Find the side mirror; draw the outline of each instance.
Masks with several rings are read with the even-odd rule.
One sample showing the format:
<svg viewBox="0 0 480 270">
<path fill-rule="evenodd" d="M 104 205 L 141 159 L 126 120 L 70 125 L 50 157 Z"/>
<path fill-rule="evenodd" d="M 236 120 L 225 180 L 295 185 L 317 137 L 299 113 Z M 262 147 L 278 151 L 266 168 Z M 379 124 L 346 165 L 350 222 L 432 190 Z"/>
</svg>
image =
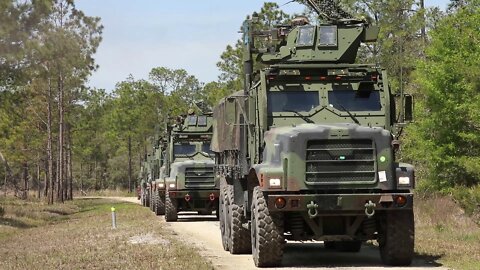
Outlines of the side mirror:
<svg viewBox="0 0 480 270">
<path fill-rule="evenodd" d="M 404 94 L 404 122 L 413 122 L 414 118 L 414 112 L 413 114 L 414 108 L 414 99 L 412 95 L 410 95 L 406 94 L 405 96 Z"/>
</svg>

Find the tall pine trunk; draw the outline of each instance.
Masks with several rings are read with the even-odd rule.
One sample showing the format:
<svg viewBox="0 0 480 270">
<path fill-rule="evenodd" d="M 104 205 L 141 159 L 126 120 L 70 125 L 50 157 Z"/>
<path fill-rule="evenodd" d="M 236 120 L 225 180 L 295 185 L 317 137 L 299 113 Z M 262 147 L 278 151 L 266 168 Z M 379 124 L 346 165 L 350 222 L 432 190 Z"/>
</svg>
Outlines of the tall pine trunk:
<svg viewBox="0 0 480 270">
<path fill-rule="evenodd" d="M 23 170 L 22 177 L 24 189 L 22 196 L 23 199 L 27 199 L 29 194 L 29 167 L 28 162 L 23 162 L 23 167 L 22 165 Z"/>
<path fill-rule="evenodd" d="M 53 155 L 52 146 L 53 141 L 52 128 L 52 92 L 51 81 L 49 78 L 49 85 L 47 101 L 48 105 L 47 106 L 47 156 L 48 164 L 47 177 L 48 183 L 46 187 L 48 195 L 48 204 L 53 204 L 54 197 L 54 193 L 53 170 L 53 158 L 52 153 Z"/>
<path fill-rule="evenodd" d="M 59 121 L 58 146 L 57 182 L 58 184 L 58 193 L 57 202 L 64 202 L 65 188 L 64 181 L 65 183 L 65 175 L 64 171 L 65 167 L 64 168 L 65 163 L 64 150 L 64 93 L 63 76 L 61 71 L 59 71 L 58 82 L 58 99 Z"/>
<path fill-rule="evenodd" d="M 40 161 L 40 156 L 38 153 L 37 157 L 36 172 L 37 194 L 37 198 L 40 199 L 41 197 L 41 184 L 40 175 L 41 171 L 40 167 L 41 159 Z"/>
<path fill-rule="evenodd" d="M 69 200 L 73 200 L 73 182 L 72 161 L 72 144 L 71 133 L 71 129 L 69 124 L 67 124 L 66 127 L 67 138 L 67 142 L 66 147 L 67 145 L 66 160 L 66 168 L 67 188 L 67 199 Z"/>
<path fill-rule="evenodd" d="M 129 192 L 132 192 L 132 165 L 131 146 L 131 136 L 129 133 L 128 138 L 128 180 Z"/>
</svg>

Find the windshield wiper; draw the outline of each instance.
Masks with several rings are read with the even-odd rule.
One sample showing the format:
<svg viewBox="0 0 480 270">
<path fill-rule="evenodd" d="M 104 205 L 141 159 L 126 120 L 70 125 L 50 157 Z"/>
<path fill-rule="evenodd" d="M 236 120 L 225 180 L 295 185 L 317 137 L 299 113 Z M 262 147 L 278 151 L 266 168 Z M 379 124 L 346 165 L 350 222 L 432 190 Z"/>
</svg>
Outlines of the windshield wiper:
<svg viewBox="0 0 480 270">
<path fill-rule="evenodd" d="M 315 123 L 314 121 L 307 117 L 294 110 L 284 109 L 284 111 L 289 112 L 295 113 L 296 114 L 302 118 L 305 122 L 313 124 Z"/>
<path fill-rule="evenodd" d="M 347 113 L 354 122 L 355 123 L 359 125 L 361 125 L 357 118 L 348 110 L 342 105 L 341 104 L 337 104 L 338 106 L 346 112 L 347 112 Z M 333 104 L 330 104 L 330 107 L 334 108 Z"/>
</svg>

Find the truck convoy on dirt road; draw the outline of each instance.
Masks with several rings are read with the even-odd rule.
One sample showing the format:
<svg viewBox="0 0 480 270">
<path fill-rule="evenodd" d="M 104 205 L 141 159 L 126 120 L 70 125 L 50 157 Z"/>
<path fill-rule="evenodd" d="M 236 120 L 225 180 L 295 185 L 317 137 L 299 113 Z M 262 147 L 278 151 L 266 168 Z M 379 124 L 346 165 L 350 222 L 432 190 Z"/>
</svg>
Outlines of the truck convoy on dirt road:
<svg viewBox="0 0 480 270">
<path fill-rule="evenodd" d="M 153 154 L 148 155 L 144 164 L 142 181 L 147 184 L 141 185 L 142 191 L 140 197 L 145 199 L 144 206 L 149 206 L 158 215 L 165 215 L 166 221 L 177 221 L 179 211 L 196 211 L 200 214 L 209 215 L 214 211 L 218 212 L 219 183 L 214 174 L 214 167 L 213 154 L 210 149 L 210 143 L 212 136 L 212 114 L 195 115 L 192 110 L 187 116 L 179 116 L 175 124 L 168 127 L 165 138 L 159 139 L 153 149 Z"/>
<path fill-rule="evenodd" d="M 257 30 L 255 17 L 244 22 L 243 29 L 245 89 L 225 98 L 214 108 L 214 132 L 212 142 L 217 172 L 220 178 L 220 223 L 223 246 L 233 254 L 252 253 L 255 264 L 258 268 L 281 265 L 286 240 L 302 241 L 317 240 L 324 241 L 326 247 L 349 252 L 358 252 L 365 240 L 378 240 L 382 261 L 388 265 L 409 265 L 412 261 L 414 246 L 414 228 L 413 205 L 414 171 L 413 166 L 395 162 L 396 130 L 404 123 L 397 123 L 394 95 L 386 71 L 375 65 L 355 64 L 357 53 L 362 43 L 377 41 L 378 28 L 361 19 L 355 19 L 336 9 L 332 13 L 320 8 L 320 2 L 306 1 L 326 22 L 319 25 L 310 25 L 307 18 L 298 18 L 290 25 L 264 31 Z M 410 97 L 402 94 L 399 98 L 402 118 L 410 118 L 413 104 Z"/>
<path fill-rule="evenodd" d="M 357 55 L 362 44 L 376 42 L 380 30 L 363 19 L 355 19 L 331 1 L 307 1 L 306 2 L 323 20 L 319 25 L 312 25 L 307 17 L 298 17 L 288 25 L 281 25 L 271 29 L 258 29 L 257 17 L 246 19 L 242 27 L 243 39 L 244 89 L 224 98 L 214 109 L 213 115 L 197 115 L 190 113 L 168 129 L 166 139 L 158 141 L 154 151 L 144 162 L 141 198 L 146 206 L 150 205 L 159 214 L 165 213 L 166 221 L 176 221 L 178 211 L 196 211 L 209 215 L 215 209 L 219 219 L 223 248 L 233 254 L 252 254 L 256 267 L 271 267 L 281 265 L 286 241 L 323 241 L 325 247 L 344 252 L 358 252 L 365 241 L 374 240 L 378 242 L 382 261 L 389 266 L 411 265 L 414 247 L 413 190 L 415 186 L 414 168 L 410 165 L 396 162 L 396 156 L 399 145 L 398 136 L 405 123 L 412 120 L 413 98 L 402 91 L 397 95 L 391 87 L 387 71 L 376 65 L 356 64 Z"/>
</svg>

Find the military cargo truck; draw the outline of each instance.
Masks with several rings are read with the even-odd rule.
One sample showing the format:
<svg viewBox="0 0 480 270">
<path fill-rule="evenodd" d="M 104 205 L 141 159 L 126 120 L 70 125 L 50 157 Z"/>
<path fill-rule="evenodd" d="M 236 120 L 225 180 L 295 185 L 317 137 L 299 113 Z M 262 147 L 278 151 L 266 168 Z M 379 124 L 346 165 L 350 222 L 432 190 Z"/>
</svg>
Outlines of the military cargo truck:
<svg viewBox="0 0 480 270">
<path fill-rule="evenodd" d="M 149 153 L 145 156 L 144 162 L 143 160 L 140 171 L 140 196 L 141 204 L 146 207 L 154 207 L 151 203 L 152 191 L 151 193 L 152 183 L 152 155 L 153 154 Z"/>
<path fill-rule="evenodd" d="M 167 149 L 167 140 L 160 138 L 157 139 L 154 151 L 155 153 L 153 161 L 153 180 L 151 185 L 152 189 L 152 200 L 153 206 L 152 210 L 158 215 L 164 215 L 165 213 L 165 177 L 164 178 L 166 158 L 165 157 Z"/>
<path fill-rule="evenodd" d="M 414 169 L 411 165 L 396 162 L 395 156 L 398 145 L 397 130 L 411 119 L 413 103 L 411 96 L 401 94 L 397 98 L 390 86 L 387 72 L 377 65 L 355 64 L 357 53 L 361 44 L 376 41 L 379 29 L 363 20 L 344 17 L 344 12 L 326 12 L 324 1 L 307 1 L 310 6 L 325 18 L 321 25 L 311 25 L 306 18 L 295 20 L 292 24 L 265 31 L 257 31 L 255 18 L 246 21 L 243 26 L 245 89 L 223 99 L 214 109 L 214 134 L 212 140 L 212 149 L 216 154 L 216 169 L 220 179 L 220 223 L 223 246 L 233 254 L 252 253 L 257 267 L 277 266 L 281 264 L 285 240 L 308 241 L 313 240 L 324 241 L 326 247 L 348 252 L 358 252 L 365 240 L 378 240 L 382 262 L 389 265 L 409 265 L 412 261 L 414 245 L 413 189 L 415 184 Z"/>
<path fill-rule="evenodd" d="M 212 115 L 196 115 L 191 111 L 188 116 L 177 119 L 177 123 L 169 129 L 169 138 L 167 150 L 168 151 L 164 174 L 166 190 L 165 195 L 165 219 L 168 221 L 177 221 L 179 211 L 198 211 L 199 214 L 210 214 L 218 209 L 219 186 L 218 179 L 214 174 L 214 167 L 213 154 L 210 149 L 210 144 L 212 136 Z"/>
</svg>

